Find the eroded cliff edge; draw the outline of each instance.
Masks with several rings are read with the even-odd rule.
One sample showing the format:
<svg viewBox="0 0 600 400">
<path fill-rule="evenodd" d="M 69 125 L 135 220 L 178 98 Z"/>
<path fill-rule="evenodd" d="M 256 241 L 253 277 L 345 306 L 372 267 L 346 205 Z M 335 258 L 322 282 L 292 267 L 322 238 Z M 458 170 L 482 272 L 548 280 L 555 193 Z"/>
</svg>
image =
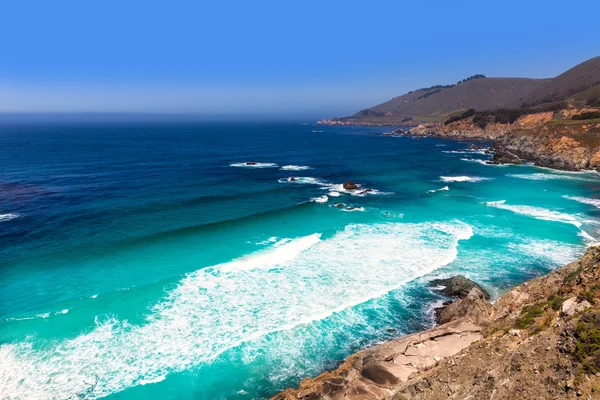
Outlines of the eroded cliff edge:
<svg viewBox="0 0 600 400">
<path fill-rule="evenodd" d="M 409 130 L 409 135 L 464 140 L 490 140 L 494 142 L 495 155 L 492 161 L 499 163 L 510 163 L 531 162 L 538 166 L 567 170 L 593 170 L 600 171 L 600 119 L 582 120 L 572 120 L 574 116 L 597 111 L 596 109 L 581 108 L 531 114 L 520 117 L 513 123 L 489 123 L 482 127 L 473 117 L 450 123 L 423 124 Z"/>
<path fill-rule="evenodd" d="M 582 258 L 547 275 L 530 281 L 509 291 L 492 305 L 476 288 L 472 288 L 466 296 L 449 306 L 462 311 L 465 317 L 453 312 L 448 323 L 363 350 L 351 356 L 336 370 L 303 380 L 297 389 L 289 389 L 272 398 L 279 400 L 304 399 L 534 399 L 600 399 L 600 304 L 596 299 L 600 294 L 600 247 L 591 247 Z"/>
</svg>

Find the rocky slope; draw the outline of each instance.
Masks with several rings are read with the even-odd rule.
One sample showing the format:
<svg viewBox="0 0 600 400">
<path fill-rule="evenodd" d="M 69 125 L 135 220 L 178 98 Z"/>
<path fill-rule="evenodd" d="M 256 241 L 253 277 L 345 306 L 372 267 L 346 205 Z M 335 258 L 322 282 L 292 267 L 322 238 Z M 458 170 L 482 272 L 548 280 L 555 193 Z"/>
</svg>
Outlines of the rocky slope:
<svg viewBox="0 0 600 400">
<path fill-rule="evenodd" d="M 491 140 L 495 143 L 494 148 L 495 152 L 493 163 L 519 163 L 523 161 L 531 162 L 539 166 L 568 170 L 579 170 L 586 169 L 600 171 L 600 119 L 584 120 L 579 121 L 570 119 L 575 115 L 599 110 L 595 108 L 576 108 L 552 112 L 545 112 L 527 115 L 518 119 L 512 124 L 504 124 L 492 123 L 486 125 L 483 129 L 474 122 L 472 117 L 446 125 L 442 124 L 422 124 L 410 130 L 410 135 L 438 137 L 462 140 Z"/>
<path fill-rule="evenodd" d="M 508 78 L 488 78 L 482 75 L 477 75 L 452 85 L 438 85 L 413 91 L 393 98 L 383 103 L 361 110 L 351 116 L 326 120 L 319 122 L 325 124 L 399 125 L 409 126 L 420 123 L 431 122 L 441 122 L 451 115 L 468 109 L 493 111 L 501 108 L 541 107 L 545 104 L 565 101 L 579 105 L 600 105 L 600 57 L 596 57 L 579 64 L 554 78 L 548 79 Z"/>
<path fill-rule="evenodd" d="M 404 337 L 364 350 L 349 357 L 338 369 L 302 381 L 298 389 L 289 389 L 275 396 L 276 400 L 307 399 L 478 399 L 600 399 L 600 304 L 596 299 L 600 294 L 600 248 L 593 247 L 579 260 L 542 277 L 530 281 L 509 291 L 492 305 L 488 303 L 479 287 L 473 286 L 464 298 L 446 306 L 464 309 L 468 316 L 453 315 L 451 321 L 426 331 Z"/>
</svg>

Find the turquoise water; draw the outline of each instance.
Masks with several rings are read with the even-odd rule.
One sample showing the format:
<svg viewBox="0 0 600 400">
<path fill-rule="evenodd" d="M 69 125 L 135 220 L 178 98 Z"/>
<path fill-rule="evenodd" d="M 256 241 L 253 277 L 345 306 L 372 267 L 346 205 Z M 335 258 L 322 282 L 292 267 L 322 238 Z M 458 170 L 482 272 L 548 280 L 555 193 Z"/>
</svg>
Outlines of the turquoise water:
<svg viewBox="0 0 600 400">
<path fill-rule="evenodd" d="M 481 162 L 490 156 L 477 152 L 458 152 L 469 144 L 442 140 L 382 137 L 383 128 L 322 127 L 298 123 L 120 123 L 7 124 L 0 126 L 0 387 L 5 398 L 218 399 L 263 399 L 340 363 L 346 356 L 364 347 L 433 325 L 431 308 L 445 299 L 427 288 L 427 280 L 460 273 L 480 282 L 495 298 L 514 285 L 576 259 L 600 234 L 600 200 L 595 199 L 600 180 L 594 173 L 565 173 L 527 166 L 487 166 Z M 341 184 L 350 178 L 362 186 L 355 194 L 344 191 Z"/>
</svg>

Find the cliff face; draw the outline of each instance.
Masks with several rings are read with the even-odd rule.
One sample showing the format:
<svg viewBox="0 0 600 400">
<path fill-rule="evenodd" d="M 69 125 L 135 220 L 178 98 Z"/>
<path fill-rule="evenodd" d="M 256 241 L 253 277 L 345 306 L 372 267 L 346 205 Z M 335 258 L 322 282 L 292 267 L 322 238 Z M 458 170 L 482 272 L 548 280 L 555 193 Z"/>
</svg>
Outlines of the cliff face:
<svg viewBox="0 0 600 400">
<path fill-rule="evenodd" d="M 275 396 L 277 400 L 306 399 L 493 399 L 600 399 L 600 305 L 596 299 L 600 297 L 600 248 L 594 246 L 580 260 L 511 290 L 492 305 L 481 308 L 480 313 L 456 319 L 443 325 L 364 350 L 350 357 L 336 370 L 302 381 L 298 389 L 290 389 Z M 462 304 L 468 297 L 453 304 Z"/>
<path fill-rule="evenodd" d="M 440 124 L 424 124 L 410 130 L 410 134 L 417 136 L 428 136 L 455 139 L 476 139 L 493 140 L 495 144 L 494 149 L 496 153 L 493 161 L 500 162 L 510 162 L 516 158 L 534 163 L 539 166 L 568 170 L 576 170 L 587 169 L 600 171 L 600 120 L 576 121 L 569 119 L 575 114 L 592 110 L 590 109 L 580 109 L 578 110 L 563 110 L 557 113 L 547 112 L 528 115 L 522 117 L 512 124 L 501 124 L 493 123 L 489 124 L 483 129 L 476 125 L 471 118 L 446 125 Z"/>
</svg>

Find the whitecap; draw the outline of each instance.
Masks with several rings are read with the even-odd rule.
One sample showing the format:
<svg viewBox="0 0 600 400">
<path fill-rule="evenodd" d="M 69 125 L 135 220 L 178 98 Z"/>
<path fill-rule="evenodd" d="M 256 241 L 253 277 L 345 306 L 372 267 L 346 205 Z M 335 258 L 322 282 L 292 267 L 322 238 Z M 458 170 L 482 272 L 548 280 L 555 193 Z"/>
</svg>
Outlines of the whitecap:
<svg viewBox="0 0 600 400">
<path fill-rule="evenodd" d="M 440 191 L 449 191 L 449 187 L 448 186 L 444 186 L 446 187 L 443 187 L 439 189 L 432 189 L 427 192 L 429 193 L 434 193 Z"/>
<path fill-rule="evenodd" d="M 333 315 L 402 287 L 408 282 L 447 265 L 455 260 L 458 254 L 459 241 L 469 239 L 474 233 L 469 225 L 456 221 L 441 223 L 386 223 L 371 225 L 350 225 L 327 239 L 321 239 L 319 233 L 292 240 L 276 249 L 268 249 L 243 258 L 190 273 L 173 289 L 151 307 L 144 323 L 137 325 L 114 317 L 97 320 L 97 325 L 81 334 L 39 346 L 35 337 L 0 345 L 0 384 L 6 397 L 46 399 L 71 397 L 88 389 L 86 382 L 93 382 L 96 376 L 100 378 L 91 398 L 101 398 L 155 380 L 170 373 L 177 373 L 214 360 L 221 354 L 244 343 L 262 340 L 266 335 L 287 331 Z"/>
<path fill-rule="evenodd" d="M 508 177 L 522 179 L 538 181 L 557 180 L 585 181 L 589 182 L 594 181 L 598 181 L 597 179 L 587 178 L 571 174 L 563 174 L 559 173 L 555 174 L 545 173 L 532 173 L 530 174 L 507 174 Z"/>
<path fill-rule="evenodd" d="M 330 191 L 328 194 L 328 196 L 333 197 L 338 197 L 342 195 L 339 192 L 335 191 Z"/>
<path fill-rule="evenodd" d="M 460 160 L 468 162 L 478 163 L 484 165 L 488 166 L 494 164 L 488 164 L 487 160 L 478 159 L 468 158 L 460 158 Z"/>
<path fill-rule="evenodd" d="M 347 207 L 341 208 L 341 211 L 348 212 L 364 212 L 366 208 L 362 207 L 354 206 L 349 206 Z"/>
<path fill-rule="evenodd" d="M 570 224 L 578 228 L 580 232 L 580 236 L 584 237 L 588 242 L 596 242 L 596 239 L 594 238 L 582 229 L 582 222 L 596 222 L 594 221 L 580 220 L 577 216 L 561 212 L 540 207 L 524 205 L 507 205 L 505 200 L 499 200 L 501 201 L 486 202 L 486 205 L 497 208 L 511 211 L 518 214 L 532 217 L 536 219 L 563 223 Z"/>
<path fill-rule="evenodd" d="M 563 198 L 571 200 L 576 201 L 583 204 L 591 205 L 597 208 L 600 208 L 600 199 L 595 199 L 578 196 L 572 196 L 564 195 Z"/>
<path fill-rule="evenodd" d="M 540 207 L 524 205 L 512 205 L 506 204 L 506 200 L 502 200 L 498 201 L 494 201 L 486 202 L 486 205 L 497 208 L 511 211 L 515 213 L 532 217 L 537 219 L 551 221 L 566 223 L 579 227 L 582 225 L 578 218 L 573 215 Z"/>
<path fill-rule="evenodd" d="M 310 177 L 288 177 L 286 178 L 282 178 L 278 179 L 279 184 L 280 183 L 284 183 L 305 184 L 309 184 L 318 185 L 322 186 L 326 184 L 319 179 L 318 178 Z"/>
<path fill-rule="evenodd" d="M 284 166 L 283 166 L 279 169 L 286 171 L 284 170 L 291 171 L 298 171 L 311 169 L 312 168 L 308 166 L 290 165 L 286 165 Z"/>
<path fill-rule="evenodd" d="M 441 181 L 444 182 L 478 182 L 490 180 L 490 178 L 479 177 L 463 176 L 440 176 Z"/>
<path fill-rule="evenodd" d="M 0 214 L 0 222 L 5 221 L 9 221 L 17 218 L 20 217 L 20 214 L 16 213 L 9 213 L 7 214 Z"/>
<path fill-rule="evenodd" d="M 255 243 L 258 245 L 266 245 L 271 244 L 277 242 L 278 238 L 279 237 L 273 236 L 266 239 L 265 240 Z"/>
<path fill-rule="evenodd" d="M 143 386 L 143 385 L 157 383 L 164 381 L 166 379 L 166 375 L 160 375 L 153 378 L 143 379 L 139 381 L 139 384 Z"/>
<path fill-rule="evenodd" d="M 312 202 L 321 203 L 326 203 L 328 200 L 328 196 L 326 195 L 324 195 L 319 197 L 313 198 L 311 200 Z"/>
<path fill-rule="evenodd" d="M 243 162 L 241 163 L 230 163 L 229 165 L 232 167 L 254 168 L 273 168 L 278 167 L 278 165 L 274 163 L 270 163 L 250 162 Z"/>
</svg>

